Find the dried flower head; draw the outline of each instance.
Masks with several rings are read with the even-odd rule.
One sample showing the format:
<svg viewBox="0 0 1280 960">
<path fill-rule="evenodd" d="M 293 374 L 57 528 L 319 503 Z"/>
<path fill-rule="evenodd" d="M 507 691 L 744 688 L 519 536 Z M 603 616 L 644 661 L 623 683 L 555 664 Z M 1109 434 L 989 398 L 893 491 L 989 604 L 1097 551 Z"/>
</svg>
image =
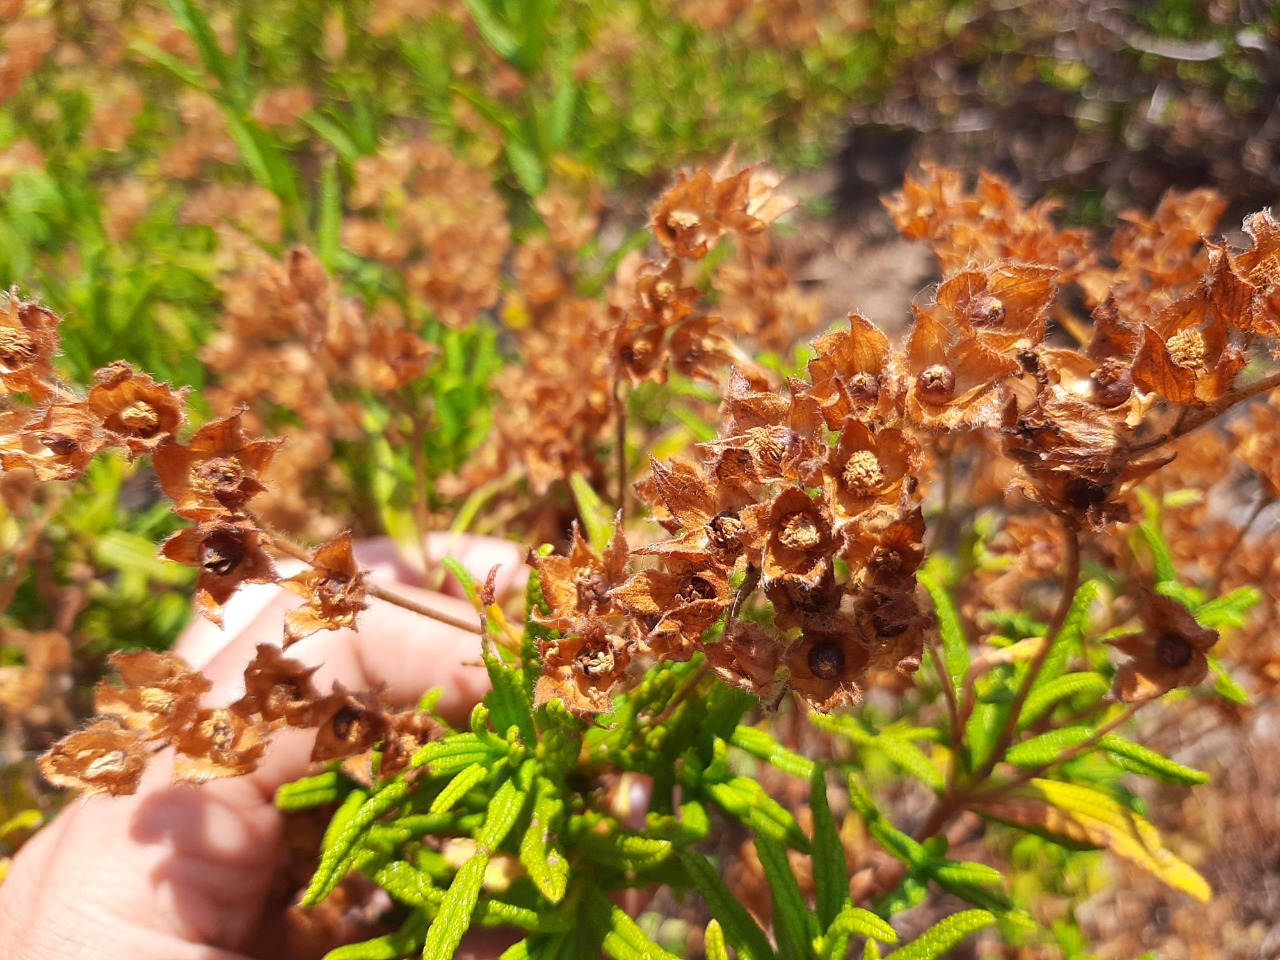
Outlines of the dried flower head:
<svg viewBox="0 0 1280 960">
<path fill-rule="evenodd" d="M 134 371 L 127 362 L 119 361 L 95 372 L 96 385 L 89 391 L 88 407 L 99 420 L 112 442 L 125 445 L 131 458 L 153 452 L 161 444 L 172 439 L 185 420 L 185 389 L 175 393 L 168 384 L 157 384 L 150 375 Z"/>
<path fill-rule="evenodd" d="M 267 489 L 260 479 L 283 441 L 279 439 L 248 439 L 243 428 L 241 410 L 230 416 L 208 422 L 195 433 L 187 444 L 169 443 L 158 448 L 152 457 L 161 489 L 174 503 L 174 512 L 188 519 L 211 520 L 238 512 L 254 497 Z"/>
<path fill-rule="evenodd" d="M 222 608 L 243 582 L 258 583 L 273 582 L 278 579 L 272 560 L 265 551 L 263 535 L 257 528 L 244 521 L 226 520 L 203 522 L 175 533 L 161 545 L 160 555 L 174 561 L 199 568 L 196 591 L 196 605 L 204 616 L 217 625 L 222 625 Z"/>
<path fill-rule="evenodd" d="M 141 735 L 113 719 L 102 719 L 85 729 L 64 738 L 39 759 L 40 771 L 53 786 L 63 789 L 78 789 L 88 793 L 105 791 L 113 795 L 128 795 L 136 791 L 149 755 Z"/>
<path fill-rule="evenodd" d="M 280 581 L 280 586 L 306 599 L 305 604 L 288 612 L 285 619 L 285 648 L 316 631 L 355 627 L 356 615 L 367 607 L 365 600 L 367 574 L 359 569 L 352 551 L 352 538 L 350 532 L 343 532 L 318 549 L 309 568 L 296 576 Z"/>
<path fill-rule="evenodd" d="M 1201 626 L 1187 608 L 1175 600 L 1145 591 L 1139 607 L 1142 632 L 1108 642 L 1131 658 L 1117 672 L 1114 693 L 1124 703 L 1138 703 L 1160 696 L 1175 688 L 1194 686 L 1203 681 L 1208 672 L 1207 652 L 1218 641 L 1218 632 Z"/>
</svg>

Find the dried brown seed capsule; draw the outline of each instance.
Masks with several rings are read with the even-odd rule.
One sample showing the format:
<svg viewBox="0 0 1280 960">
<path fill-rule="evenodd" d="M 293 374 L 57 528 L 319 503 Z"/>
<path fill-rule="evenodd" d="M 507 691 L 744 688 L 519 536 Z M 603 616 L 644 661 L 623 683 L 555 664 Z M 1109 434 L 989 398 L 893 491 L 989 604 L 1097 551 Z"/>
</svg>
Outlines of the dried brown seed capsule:
<svg viewBox="0 0 1280 960">
<path fill-rule="evenodd" d="M 868 404 L 872 404 L 878 401 L 881 389 L 881 383 L 877 376 L 869 372 L 858 372 L 846 381 L 846 389 L 848 397 L 851 401 Z"/>
<path fill-rule="evenodd" d="M 845 664 L 845 656 L 838 644 L 826 642 L 814 645 L 808 652 L 807 661 L 810 670 L 814 676 L 824 680 L 836 680 L 843 671 Z"/>
<path fill-rule="evenodd" d="M 679 593 L 679 597 L 688 602 L 700 600 L 713 600 L 717 598 L 717 592 L 715 586 L 703 576 L 695 575 L 686 580 Z"/>
<path fill-rule="evenodd" d="M 1190 642 L 1182 635 L 1167 633 L 1161 635 L 1156 642 L 1154 651 L 1157 661 L 1163 666 L 1173 670 L 1178 670 L 1187 666 L 1195 656 L 1195 651 Z"/>
<path fill-rule="evenodd" d="M 348 705 L 339 709 L 335 714 L 331 722 L 331 729 L 336 738 L 340 740 L 345 740 L 349 738 L 355 725 L 361 720 L 364 711 L 355 706 Z"/>
<path fill-rule="evenodd" d="M 203 569 L 216 576 L 226 576 L 238 567 L 244 556 L 244 546 L 237 538 L 225 532 L 215 531 L 205 538 L 201 543 L 198 550 L 198 560 Z"/>
<path fill-rule="evenodd" d="M 935 364 L 922 371 L 918 379 L 919 389 L 925 400 L 935 403 L 945 403 L 953 398 L 955 390 L 955 374 L 948 366 L 941 364 Z"/>
<path fill-rule="evenodd" d="M 1092 374 L 1094 400 L 1101 406 L 1109 409 L 1124 403 L 1132 395 L 1133 385 L 1131 370 L 1123 364 L 1113 362 L 1104 365 Z"/>
<path fill-rule="evenodd" d="M 598 571 L 592 571 L 585 577 L 578 579 L 576 586 L 579 604 L 583 609 L 588 609 L 592 606 L 604 607 L 609 601 L 612 585 L 606 576 Z"/>
<path fill-rule="evenodd" d="M 1067 500 L 1073 507 L 1083 510 L 1100 505 L 1108 498 L 1108 488 L 1084 477 L 1077 477 L 1068 482 L 1065 491 Z"/>
<path fill-rule="evenodd" d="M 985 296 L 974 302 L 970 316 L 971 321 L 974 325 L 988 327 L 998 326 L 1004 322 L 1006 315 L 1005 307 L 999 298 L 991 296 Z"/>
<path fill-rule="evenodd" d="M 75 440 L 67 435 L 54 433 L 42 436 L 39 441 L 57 457 L 70 457 L 80 451 L 80 444 Z"/>
<path fill-rule="evenodd" d="M 811 517 L 804 513 L 795 513 L 783 519 L 780 532 L 778 538 L 781 543 L 788 547 L 799 550 L 809 549 L 817 545 L 820 540 L 820 534 Z"/>
</svg>

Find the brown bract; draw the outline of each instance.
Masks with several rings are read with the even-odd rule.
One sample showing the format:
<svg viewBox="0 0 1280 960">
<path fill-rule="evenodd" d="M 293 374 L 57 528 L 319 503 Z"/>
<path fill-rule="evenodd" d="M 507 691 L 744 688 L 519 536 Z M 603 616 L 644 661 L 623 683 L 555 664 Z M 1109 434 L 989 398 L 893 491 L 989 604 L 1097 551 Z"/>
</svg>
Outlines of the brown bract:
<svg viewBox="0 0 1280 960">
<path fill-rule="evenodd" d="M 778 180 L 754 165 L 730 174 L 734 156 L 730 153 L 714 173 L 702 167 L 690 175 L 679 171 L 675 184 L 667 190 L 653 210 L 651 222 L 655 236 L 669 255 L 702 260 L 725 233 L 748 235 L 759 232 L 794 204 L 785 198 L 771 195 Z"/>
<path fill-rule="evenodd" d="M 273 563 L 263 546 L 263 535 L 257 528 L 243 521 L 228 520 L 206 522 L 178 531 L 161 545 L 160 555 L 174 561 L 199 568 L 195 600 L 200 613 L 221 627 L 223 606 L 241 584 L 247 582 L 256 583 L 273 582 L 278 579 Z"/>
<path fill-rule="evenodd" d="M 386 737 L 389 729 L 388 719 L 377 691 L 356 693 L 349 691 L 339 683 L 335 683 L 332 693 L 316 702 L 314 716 L 317 728 L 316 739 L 311 756 L 312 762 L 322 762 L 339 758 L 355 756 L 371 749 Z"/>
<path fill-rule="evenodd" d="M 595 612 L 603 617 L 616 611 L 612 598 L 612 591 L 627 578 L 626 568 L 630 554 L 619 516 L 615 521 L 614 534 L 601 557 L 583 537 L 575 523 L 570 554 L 566 557 L 539 557 L 531 552 L 527 561 L 537 570 L 544 597 L 550 608 L 550 618 L 545 622 L 556 629 L 563 629 L 569 620 Z"/>
<path fill-rule="evenodd" d="M 849 313 L 849 329 L 824 334 L 811 342 L 816 356 L 807 363 L 812 386 L 807 394 L 819 403 L 828 426 L 836 430 L 850 415 L 862 419 L 885 417 L 893 406 L 897 391 L 896 381 L 891 377 L 889 367 L 890 348 L 888 339 L 881 330 L 859 313 Z"/>
<path fill-rule="evenodd" d="M 842 618 L 831 618 L 830 622 L 821 624 L 811 623 L 798 641 L 787 648 L 784 662 L 790 673 L 790 687 L 818 712 L 827 713 L 838 708 L 856 705 L 861 699 L 860 681 L 869 662 L 869 654 L 852 623 Z"/>
<path fill-rule="evenodd" d="M 641 571 L 611 592 L 613 601 L 648 629 L 637 641 L 639 651 L 662 660 L 687 661 L 701 646 L 701 637 L 727 609 L 731 599 L 728 577 L 724 569 L 668 560 L 667 569 Z"/>
<path fill-rule="evenodd" d="M 783 648 L 777 638 L 759 624 L 733 621 L 726 629 L 721 639 L 704 647 L 707 660 L 716 674 L 725 682 L 746 690 L 765 701 L 773 698 L 777 690 L 778 674 Z"/>
<path fill-rule="evenodd" d="M 1219 288 L 1212 282 L 1177 300 L 1142 328 L 1133 369 L 1133 381 L 1138 387 L 1180 404 L 1201 406 L 1218 399 L 1228 392 L 1247 361 L 1244 351 L 1229 342 L 1230 327 L 1225 317 L 1234 306 L 1224 306 L 1216 297 Z M 1224 294 L 1228 299 L 1238 296 L 1236 291 Z M 1225 262 L 1225 255 L 1220 255 L 1220 262 Z"/>
<path fill-rule="evenodd" d="M 0 394 L 25 393 L 36 403 L 46 401 L 53 393 L 55 376 L 51 361 L 58 347 L 57 327 L 60 319 L 46 308 L 18 298 L 16 288 L 11 288 L 6 300 L 0 304 Z"/>
<path fill-rule="evenodd" d="M 1003 401 L 998 387 L 1002 380 L 1020 372 L 1018 360 L 986 347 L 975 338 L 954 335 L 940 322 L 919 308 L 914 308 L 915 316 L 904 363 L 907 382 L 905 409 L 909 418 L 918 425 L 932 430 L 956 430 L 996 425 L 1000 416 Z"/>
<path fill-rule="evenodd" d="M 357 614 L 366 608 L 366 573 L 360 570 L 352 552 L 352 538 L 350 532 L 343 532 L 317 550 L 309 568 L 293 577 L 280 581 L 280 586 L 304 598 L 306 603 L 288 612 L 285 618 L 284 648 L 320 630 L 354 628 Z"/>
<path fill-rule="evenodd" d="M 312 676 L 318 668 L 284 656 L 280 647 L 270 644 L 258 644 L 253 660 L 244 669 L 245 695 L 229 707 L 236 713 L 247 718 L 258 715 L 267 723 L 282 721 L 291 726 L 316 726 L 313 716 L 319 694 L 312 681 Z"/>
<path fill-rule="evenodd" d="M 157 384 L 150 375 L 134 371 L 126 361 L 118 361 L 95 372 L 96 385 L 88 393 L 88 407 L 99 420 L 112 442 L 126 446 L 131 459 L 139 455 L 150 454 L 161 444 L 172 439 L 185 420 L 185 388 L 175 393 L 168 384 Z"/>
<path fill-rule="evenodd" d="M 1250 329 L 1274 337 L 1280 334 L 1280 225 L 1267 209 L 1244 218 L 1244 229 L 1253 241 L 1253 248 L 1235 255 L 1234 266 L 1256 291 L 1250 315 Z"/>
<path fill-rule="evenodd" d="M 127 726 L 149 739 L 176 737 L 193 723 L 200 709 L 199 698 L 211 688 L 211 682 L 198 672 L 194 671 L 182 657 L 172 652 L 141 651 L 134 653 L 114 653 L 109 660 L 119 673 L 123 686 L 117 686 L 104 679 L 95 687 L 95 709 L 98 713 L 117 717 Z"/>
<path fill-rule="evenodd" d="M 33 471 L 38 481 L 71 480 L 80 476 L 98 451 L 107 443 L 98 431 L 98 421 L 89 411 L 84 400 L 66 403 L 50 404 L 39 418 L 21 426 L 16 425 L 27 415 L 14 411 L 0 416 L 0 465 L 4 470 L 28 469 Z"/>
<path fill-rule="evenodd" d="M 806 609 L 825 597 L 832 573 L 832 560 L 836 542 L 825 502 L 813 500 L 803 488 L 787 487 L 771 501 L 743 511 L 748 545 L 759 560 L 761 586 L 774 603 Z"/>
<path fill-rule="evenodd" d="M 210 520 L 240 511 L 252 498 L 266 489 L 259 477 L 266 469 L 281 443 L 282 439 L 247 439 L 242 424 L 242 410 L 230 416 L 208 422 L 198 430 L 186 445 L 173 443 L 163 445 L 154 452 L 153 462 L 162 490 L 174 503 L 174 513 L 195 520 Z"/>
<path fill-rule="evenodd" d="M 175 781 L 197 783 L 223 777 L 244 775 L 256 769 L 265 751 L 269 729 L 259 718 L 247 718 L 230 708 L 202 709 L 192 725 L 173 741 L 175 746 L 174 777 Z"/>
<path fill-rule="evenodd" d="M 1185 607 L 1175 600 L 1145 591 L 1139 609 L 1143 632 L 1108 642 L 1131 658 L 1118 669 L 1114 690 L 1115 696 L 1124 703 L 1138 703 L 1160 696 L 1172 689 L 1197 685 L 1204 680 L 1208 672 L 1207 652 L 1218 640 L 1218 631 L 1202 627 Z"/>
<path fill-rule="evenodd" d="M 675 536 L 636 550 L 638 555 L 656 555 L 694 562 L 716 562 L 731 569 L 743 549 L 741 537 L 743 527 L 737 511 L 746 504 L 744 498 L 734 496 L 731 488 L 710 483 L 701 468 L 686 460 L 676 459 L 667 467 L 651 457 L 652 472 L 649 483 L 655 496 L 646 497 L 652 502 L 659 500 L 669 513 L 666 517 L 658 515 L 657 520 Z"/>
<path fill-rule="evenodd" d="M 543 671 L 535 686 L 534 707 L 539 707 L 554 699 L 562 701 L 567 709 L 579 715 L 603 713 L 609 710 L 612 702 L 611 690 L 624 678 L 632 659 L 630 645 L 624 637 L 614 632 L 610 624 L 593 613 L 572 620 L 565 626 L 562 637 L 540 642 Z"/>
<path fill-rule="evenodd" d="M 1056 294 L 1056 268 L 1044 265 L 1004 262 L 976 269 L 967 269 L 946 279 L 939 287 L 934 306 L 923 308 L 950 330 L 963 337 L 974 337 L 985 346 L 1002 353 L 1015 353 L 1039 344 L 1045 337 L 1049 307 Z"/>
<path fill-rule="evenodd" d="M 103 719 L 84 730 L 66 736 L 38 760 L 41 772 L 49 784 L 62 789 L 76 789 L 88 793 L 107 792 L 113 795 L 127 795 L 135 792 L 150 755 L 141 736 L 115 720 Z"/>
</svg>

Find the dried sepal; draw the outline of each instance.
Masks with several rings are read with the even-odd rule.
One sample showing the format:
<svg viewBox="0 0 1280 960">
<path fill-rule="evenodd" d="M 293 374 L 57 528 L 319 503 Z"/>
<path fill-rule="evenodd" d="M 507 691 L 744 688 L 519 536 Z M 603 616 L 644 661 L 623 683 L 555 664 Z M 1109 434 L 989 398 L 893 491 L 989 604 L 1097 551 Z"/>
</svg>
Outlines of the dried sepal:
<svg viewBox="0 0 1280 960">
<path fill-rule="evenodd" d="M 1017 360 L 984 346 L 973 337 L 957 337 L 927 313 L 915 307 L 915 322 L 908 341 L 904 364 L 906 377 L 905 411 L 913 422 L 928 429 L 945 430 L 991 426 L 999 421 L 1003 402 L 998 386 L 1001 381 L 1020 372 L 1021 366 Z"/>
<path fill-rule="evenodd" d="M 293 577 L 280 581 L 280 586 L 304 598 L 307 602 L 285 614 L 284 648 L 318 631 L 354 627 L 358 613 L 366 608 L 366 573 L 360 570 L 352 551 L 352 538 L 349 531 L 340 534 L 318 549 L 309 568 Z"/>
<path fill-rule="evenodd" d="M 264 549 L 264 537 L 258 529 L 245 521 L 208 521 L 177 531 L 161 545 L 160 556 L 199 569 L 196 591 L 196 605 L 204 616 L 217 625 L 222 625 L 222 608 L 242 583 L 263 583 L 276 581 L 278 577 L 273 562 Z"/>
<path fill-rule="evenodd" d="M 386 714 L 377 692 L 353 693 L 336 682 L 332 693 L 316 702 L 314 716 L 317 729 L 316 739 L 311 755 L 312 763 L 359 755 L 371 749 L 385 738 L 389 728 Z"/>
<path fill-rule="evenodd" d="M 779 640 L 760 624 L 735 621 L 729 625 L 721 639 L 704 647 L 707 661 L 718 677 L 728 684 L 744 689 L 765 701 L 770 701 L 777 695 L 779 675 L 783 647 Z"/>
<path fill-rule="evenodd" d="M 529 555 L 528 562 L 536 569 L 551 616 L 547 622 L 559 629 L 561 622 L 596 611 L 603 616 L 614 611 L 611 596 L 613 589 L 626 579 L 626 568 L 630 554 L 619 516 L 615 521 L 614 534 L 602 555 L 597 553 L 574 525 L 572 545 L 568 557 Z"/>
<path fill-rule="evenodd" d="M 187 663 L 180 655 L 170 652 L 140 651 L 132 653 L 113 653 L 109 660 L 119 673 L 123 686 L 117 686 L 106 680 L 101 680 L 95 689 L 95 708 L 98 713 L 113 716 L 148 739 L 168 739 L 178 736 L 193 723 L 200 709 L 200 697 L 211 689 L 211 682 Z"/>
<path fill-rule="evenodd" d="M 893 407 L 897 392 L 897 384 L 890 374 L 889 364 L 890 348 L 888 339 L 882 331 L 860 313 L 849 313 L 849 329 L 824 334 L 811 342 L 816 355 L 807 364 L 812 385 L 808 394 L 820 404 L 828 426 L 836 430 L 849 416 L 864 419 L 884 419 Z"/>
<path fill-rule="evenodd" d="M 691 259 L 703 259 L 726 233 L 748 236 L 759 232 L 794 204 L 786 199 L 772 193 L 779 180 L 755 165 L 730 174 L 734 156 L 730 153 L 714 173 L 702 167 L 690 174 L 679 172 L 675 184 L 664 193 L 652 211 L 651 224 L 656 238 L 669 255 Z"/>
<path fill-rule="evenodd" d="M 79 477 L 106 442 L 98 430 L 98 422 L 90 413 L 84 401 L 48 404 L 40 417 L 17 428 L 6 437 L 0 431 L 0 466 L 5 471 L 28 469 L 34 472 L 37 481 L 72 480 Z M 8 417 L 0 429 L 6 432 L 16 426 L 17 417 Z"/>
<path fill-rule="evenodd" d="M 663 661 L 686 661 L 700 648 L 702 635 L 715 623 L 728 607 L 731 597 L 728 578 L 724 571 L 713 566 L 700 566 L 672 561 L 665 570 L 643 570 L 613 590 L 612 597 L 615 603 L 648 629 L 636 640 L 639 651 Z"/>
<path fill-rule="evenodd" d="M 161 445 L 154 453 L 153 462 L 162 490 L 174 503 L 174 512 L 188 519 L 209 520 L 240 511 L 251 499 L 266 489 L 260 479 L 283 440 L 279 439 L 250 439 L 245 436 L 241 410 L 230 416 L 208 422 L 195 433 L 187 444 L 170 443 Z"/>
<path fill-rule="evenodd" d="M 1045 337 L 1049 307 L 1056 293 L 1055 277 L 1059 272 L 1052 266 L 1005 262 L 976 269 L 968 269 L 949 276 L 938 288 L 935 305 L 924 308 L 946 327 L 962 337 L 974 337 L 985 346 L 1002 353 L 1014 353 L 1038 345 Z"/>
<path fill-rule="evenodd" d="M 255 770 L 266 750 L 268 727 L 257 717 L 246 717 L 230 708 L 214 708 L 201 710 L 194 723 L 175 741 L 174 779 L 179 782 L 204 782 L 211 779 L 243 775 Z"/>
<path fill-rule="evenodd" d="M 539 645 L 544 670 L 536 683 L 534 693 L 534 707 L 541 707 L 553 699 L 559 700 L 573 713 L 587 715 L 607 712 L 611 708 L 613 690 L 624 678 L 632 658 L 631 645 L 606 621 L 592 613 L 568 623 L 562 637 L 545 641 Z"/>
<path fill-rule="evenodd" d="M 1218 631 L 1201 626 L 1187 608 L 1177 601 L 1145 590 L 1139 608 L 1142 632 L 1109 641 L 1118 650 L 1131 658 L 1118 669 L 1114 690 L 1115 696 L 1124 703 L 1139 703 L 1158 697 L 1175 688 L 1194 686 L 1202 682 L 1208 674 L 1207 652 L 1218 642 Z"/>
<path fill-rule="evenodd" d="M 116 796 L 135 793 L 150 755 L 141 735 L 113 719 L 102 719 L 83 730 L 71 734 L 59 741 L 39 759 L 40 772 L 51 785 L 63 789 L 76 789 L 88 793 L 106 792 Z"/>
<path fill-rule="evenodd" d="M 230 706 L 232 710 L 245 717 L 259 716 L 268 723 L 282 721 L 291 726 L 315 726 L 314 716 L 319 694 L 312 681 L 312 677 L 318 668 L 284 656 L 280 647 L 270 644 L 258 644 L 254 657 L 244 669 L 245 695 Z"/>
<path fill-rule="evenodd" d="M 24 393 L 37 403 L 45 402 L 54 394 L 55 375 L 51 361 L 58 348 L 57 328 L 60 321 L 52 312 L 32 302 L 19 300 L 16 288 L 11 288 L 6 298 L 0 305 L 0 395 L 10 393 Z"/>
<path fill-rule="evenodd" d="M 836 617 L 820 624 L 811 623 L 800 638 L 786 649 L 784 662 L 789 671 L 791 689 L 820 713 L 828 713 L 835 709 L 856 705 L 861 699 L 861 680 L 871 659 L 852 622 Z"/>
<path fill-rule="evenodd" d="M 185 420 L 185 389 L 175 393 L 168 384 L 157 384 L 150 375 L 134 371 L 126 361 L 118 361 L 95 372 L 96 385 L 89 390 L 88 408 L 98 418 L 111 441 L 125 446 L 131 458 L 152 452 L 161 444 L 172 439 Z"/>
</svg>

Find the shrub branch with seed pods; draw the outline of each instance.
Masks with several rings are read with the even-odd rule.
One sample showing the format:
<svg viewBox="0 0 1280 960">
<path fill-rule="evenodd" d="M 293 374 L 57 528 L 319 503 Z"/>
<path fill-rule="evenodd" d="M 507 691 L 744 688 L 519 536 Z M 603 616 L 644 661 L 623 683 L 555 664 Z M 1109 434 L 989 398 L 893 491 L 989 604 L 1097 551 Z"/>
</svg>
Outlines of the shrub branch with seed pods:
<svg viewBox="0 0 1280 960">
<path fill-rule="evenodd" d="M 858 704 L 869 684 L 908 690 L 927 660 L 936 668 L 951 741 L 942 767 L 916 749 L 904 763 L 934 790 L 935 805 L 911 836 L 890 826 L 853 776 L 848 800 L 894 865 L 867 863 L 838 897 L 847 912 L 924 877 L 982 907 L 947 928 L 948 945 L 1008 902 L 955 876 L 990 877 L 936 852 L 965 811 L 1110 847 L 1176 887 L 1204 897 L 1205 881 L 1146 834 L 1136 847 L 1115 824 L 1135 821 L 1096 791 L 1045 774 L 1093 750 L 1109 750 L 1190 783 L 1196 774 L 1115 735 L 1142 704 L 1208 679 L 1220 631 L 1242 608 L 1234 595 L 1212 599 L 1179 582 L 1168 545 L 1147 517 L 1138 525 L 1155 560 L 1115 576 L 1105 640 L 1127 658 L 1116 670 L 1082 641 L 1101 579 L 1086 577 L 1088 564 L 1118 569 L 1115 532 L 1135 528 L 1137 496 L 1190 449 L 1184 441 L 1226 412 L 1280 385 L 1273 363 L 1280 326 L 1280 225 L 1265 211 L 1246 220 L 1250 250 L 1200 241 L 1221 211 L 1212 195 L 1172 193 L 1151 218 L 1133 213 L 1103 253 L 1080 231 L 1058 230 L 1045 203 L 1025 208 L 999 179 L 985 176 L 971 193 L 946 169 L 928 168 L 888 204 L 903 233 L 930 242 L 946 275 L 928 302 L 918 303 L 899 343 L 860 314 L 813 340 L 806 376 L 777 377 L 745 354 L 692 277 L 723 237 L 764 261 L 759 238 L 787 206 L 761 168 L 682 175 L 652 211 L 660 257 L 623 262 L 605 311 L 590 312 L 595 349 L 584 387 L 614 399 L 619 485 L 627 481 L 624 386 L 678 374 L 722 384 L 720 429 L 691 456 L 656 459 L 636 489 L 665 537 L 644 536 L 618 511 L 610 532 L 588 497 L 578 496 L 588 537 L 575 528 L 565 556 L 538 551 L 519 663 L 508 663 L 491 586 L 473 587 L 494 691 L 466 734 L 445 731 L 427 713 L 389 711 L 374 692 L 314 689 L 310 668 L 265 645 L 245 670 L 246 695 L 223 709 L 200 705 L 209 682 L 171 653 L 116 654 L 120 682 L 98 686 L 99 721 L 59 743 L 40 764 L 55 785 L 130 793 L 154 745 L 173 744 L 178 779 L 198 781 L 252 770 L 277 727 L 317 727 L 316 761 L 377 753 L 376 777 L 362 761 L 357 789 L 329 777 L 298 790 L 369 805 L 366 826 L 442 772 L 461 777 L 421 802 L 432 817 L 469 798 L 469 788 L 493 774 L 498 793 L 474 834 L 482 867 L 521 817 L 560 823 L 558 840 L 532 822 L 519 854 L 540 895 L 558 909 L 566 893 L 546 844 L 588 842 L 561 819 L 565 803 L 589 819 L 600 809 L 560 771 L 534 773 L 557 734 L 556 762 L 604 777 L 590 752 L 632 735 L 650 753 L 608 753 L 622 765 L 661 761 L 655 829 L 669 830 L 684 881 L 700 888 L 741 955 L 769 955 L 687 848 L 706 835 L 690 805 L 709 801 L 756 832 L 760 863 L 777 895 L 784 846 L 819 857 L 789 815 L 721 761 L 728 744 L 814 782 L 815 849 L 826 797 L 820 767 L 738 722 L 745 710 L 734 687 L 775 708 L 791 693 L 814 709 L 813 724 L 861 744 L 857 727 L 823 715 Z M 284 647 L 316 631 L 356 625 L 370 595 L 409 605 L 367 582 L 344 532 L 311 552 L 285 539 L 252 512 L 281 441 L 251 437 L 239 412 L 206 423 L 183 442 L 184 394 L 118 362 L 82 398 L 56 377 L 57 317 L 11 292 L 0 315 L 0 466 L 45 480 L 74 480 L 104 450 L 149 457 L 175 513 L 192 524 L 161 544 L 161 556 L 197 568 L 196 605 L 214 623 L 241 584 L 276 582 L 306 601 L 286 618 Z M 968 472 L 971 511 L 987 502 L 1008 511 L 1002 534 L 1029 566 L 1000 576 L 975 566 L 965 604 L 988 601 L 992 617 L 1039 603 L 1009 596 L 1045 580 L 1058 583 L 1038 632 L 996 638 L 975 653 L 933 555 L 951 550 L 956 477 Z M 464 865 L 443 900 L 427 896 L 409 939 L 428 956 L 447 956 L 462 933 L 434 918 L 472 913 L 481 894 Z M 1093 690 L 1085 714 L 1124 704 L 1062 748 L 1052 719 L 1059 699 Z M 356 855 L 331 837 L 306 903 L 324 898 Z M 290 274 L 328 303 L 327 279 L 295 250 Z M 1110 702 L 1081 680 L 1061 694 L 1045 684 L 1110 670 Z M 704 738 L 676 759 L 663 755 L 660 728 Z M 1257 441 L 1242 452 L 1259 474 L 1274 481 L 1270 451 Z M 388 367 L 416 369 L 425 352 L 398 342 Z M 385 859 L 370 875 L 417 904 Z M 1006 667 L 1017 669 L 999 702 L 981 691 Z M 303 572 L 283 580 L 274 565 L 281 554 L 304 561 Z M 833 946 L 841 910 L 818 904 Z M 597 408 L 583 442 L 601 440 L 607 418 Z M 775 936 L 787 940 L 785 909 L 774 902 Z M 623 886 L 647 875 L 632 857 Z M 694 798 L 671 824 L 680 788 Z M 613 916 L 619 936 L 644 937 Z M 518 916 L 493 906 L 497 923 Z"/>
</svg>

